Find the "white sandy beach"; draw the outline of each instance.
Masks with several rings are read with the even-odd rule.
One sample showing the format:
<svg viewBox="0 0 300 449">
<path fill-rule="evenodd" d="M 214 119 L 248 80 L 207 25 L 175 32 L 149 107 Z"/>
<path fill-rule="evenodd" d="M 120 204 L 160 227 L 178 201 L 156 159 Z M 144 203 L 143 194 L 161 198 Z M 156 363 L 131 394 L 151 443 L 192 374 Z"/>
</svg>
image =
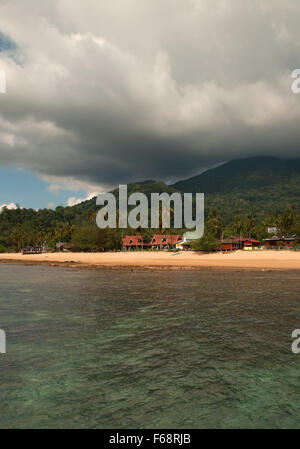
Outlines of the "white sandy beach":
<svg viewBox="0 0 300 449">
<path fill-rule="evenodd" d="M 105 253 L 72 253 L 68 252 L 40 254 L 34 255 L 10 254 L 0 254 L 0 262 L 41 263 L 88 267 L 118 268 L 177 269 L 225 268 L 230 269 L 271 269 L 280 270 L 293 269 L 297 270 L 300 269 L 300 252 L 288 251 L 263 250 L 265 251 L 239 251 L 232 253 L 200 254 L 193 252 L 183 252 L 179 253 L 163 252 L 127 252 Z"/>
</svg>

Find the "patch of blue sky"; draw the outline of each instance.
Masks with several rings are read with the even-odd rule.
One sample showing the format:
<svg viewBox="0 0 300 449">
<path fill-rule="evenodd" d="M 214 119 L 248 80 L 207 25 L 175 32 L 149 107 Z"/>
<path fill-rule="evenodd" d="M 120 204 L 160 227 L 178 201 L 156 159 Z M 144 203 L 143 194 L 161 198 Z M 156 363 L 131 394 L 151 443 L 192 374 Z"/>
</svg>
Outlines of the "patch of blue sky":
<svg viewBox="0 0 300 449">
<path fill-rule="evenodd" d="M 25 56 L 21 49 L 7 36 L 0 31 L 0 53 L 4 54 L 9 58 L 13 60 L 19 65 L 23 65 L 25 62 Z"/>
<path fill-rule="evenodd" d="M 22 207 L 35 209 L 44 208 L 51 204 L 51 208 L 54 208 L 59 205 L 65 206 L 69 197 L 83 198 L 86 196 L 86 192 L 82 190 L 73 191 L 65 190 L 61 190 L 58 192 L 50 192 L 46 189 L 49 184 L 41 179 L 31 171 L 27 169 L 16 167 L 12 167 L 0 166 L 0 205 L 12 203 L 18 204 Z"/>
<path fill-rule="evenodd" d="M 0 52 L 16 51 L 17 47 L 13 41 L 8 37 L 6 36 L 0 31 Z"/>
</svg>

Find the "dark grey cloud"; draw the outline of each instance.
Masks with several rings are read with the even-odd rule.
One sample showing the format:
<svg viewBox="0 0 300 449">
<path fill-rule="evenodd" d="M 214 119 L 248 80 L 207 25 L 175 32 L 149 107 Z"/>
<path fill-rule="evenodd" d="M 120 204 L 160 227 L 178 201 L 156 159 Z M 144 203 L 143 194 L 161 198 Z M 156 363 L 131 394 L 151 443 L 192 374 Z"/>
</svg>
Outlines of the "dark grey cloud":
<svg viewBox="0 0 300 449">
<path fill-rule="evenodd" d="M 81 0 L 11 0 L 0 2 L 2 51 L 0 55 L 0 67 L 6 71 L 8 93 L 0 98 L 0 165 L 15 164 L 30 168 L 54 184 L 76 182 L 89 186 L 109 186 L 124 182 L 151 178 L 171 181 L 196 174 L 206 168 L 232 158 L 263 154 L 291 157 L 299 157 L 300 120 L 300 97 L 291 93 L 291 70 L 300 67 L 300 6 L 298 0 L 291 0 L 287 3 L 277 0 L 184 0 L 124 0 L 118 3 L 99 0 L 91 0 L 88 5 Z M 23 55 L 22 64 L 12 55 L 12 51 Z M 15 43 L 6 49 L 3 42 Z"/>
</svg>

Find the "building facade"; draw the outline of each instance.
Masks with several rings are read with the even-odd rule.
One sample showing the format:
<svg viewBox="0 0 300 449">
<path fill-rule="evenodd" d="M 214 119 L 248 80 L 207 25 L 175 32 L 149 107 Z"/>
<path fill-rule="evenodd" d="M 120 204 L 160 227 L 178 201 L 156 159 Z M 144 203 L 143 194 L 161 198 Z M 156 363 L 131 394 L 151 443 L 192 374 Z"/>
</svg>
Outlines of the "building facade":
<svg viewBox="0 0 300 449">
<path fill-rule="evenodd" d="M 142 236 L 132 236 L 126 235 L 123 239 L 123 246 L 124 250 L 136 250 L 151 249 L 155 250 L 172 249 L 176 248 L 177 244 L 182 243 L 182 235 L 153 235 L 150 242 L 146 242 Z"/>
<path fill-rule="evenodd" d="M 254 239 L 248 238 L 242 238 L 234 237 L 229 239 L 223 240 L 220 241 L 221 245 L 221 250 L 224 251 L 246 250 L 252 250 L 259 249 L 259 248 L 262 244 L 262 242 Z"/>
</svg>

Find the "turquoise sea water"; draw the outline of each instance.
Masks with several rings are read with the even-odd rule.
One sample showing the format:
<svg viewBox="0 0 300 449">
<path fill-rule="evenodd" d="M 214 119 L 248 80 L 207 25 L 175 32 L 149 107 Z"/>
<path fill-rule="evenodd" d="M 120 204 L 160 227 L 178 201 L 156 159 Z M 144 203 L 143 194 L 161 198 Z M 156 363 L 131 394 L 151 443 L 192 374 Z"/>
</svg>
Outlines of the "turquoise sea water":
<svg viewBox="0 0 300 449">
<path fill-rule="evenodd" d="M 300 272 L 169 271 L 91 271 L 66 268 L 8 265 L 0 264 L 0 327 L 7 333 L 7 354 L 0 354 L 0 428 L 294 428 L 300 428 L 300 356 L 291 353 L 291 332 L 300 326 Z"/>
</svg>

